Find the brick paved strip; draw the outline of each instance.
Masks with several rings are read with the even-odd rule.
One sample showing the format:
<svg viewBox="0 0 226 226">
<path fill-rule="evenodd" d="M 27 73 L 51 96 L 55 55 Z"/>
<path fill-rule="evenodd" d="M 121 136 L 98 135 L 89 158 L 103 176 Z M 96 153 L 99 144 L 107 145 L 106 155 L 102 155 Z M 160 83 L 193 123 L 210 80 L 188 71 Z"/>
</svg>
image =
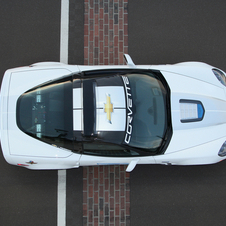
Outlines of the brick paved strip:
<svg viewBox="0 0 226 226">
<path fill-rule="evenodd" d="M 84 62 L 85 65 L 95 65 L 124 64 L 123 54 L 128 52 L 128 0 L 85 0 L 84 3 Z"/>
<path fill-rule="evenodd" d="M 84 65 L 113 65 L 124 64 L 124 59 L 123 54 L 128 52 L 128 0 L 84 0 Z M 130 197 L 129 174 L 125 172 L 126 166 L 94 166 L 92 167 L 83 167 L 83 226 L 93 226 L 100 225 L 106 226 L 121 225 L 119 226 L 130 225 Z"/>
<path fill-rule="evenodd" d="M 130 196 L 129 173 L 125 173 L 126 166 L 94 166 L 92 167 L 83 167 L 83 225 L 92 226 L 102 225 L 105 226 L 121 225 L 122 226 L 130 224 Z"/>
</svg>

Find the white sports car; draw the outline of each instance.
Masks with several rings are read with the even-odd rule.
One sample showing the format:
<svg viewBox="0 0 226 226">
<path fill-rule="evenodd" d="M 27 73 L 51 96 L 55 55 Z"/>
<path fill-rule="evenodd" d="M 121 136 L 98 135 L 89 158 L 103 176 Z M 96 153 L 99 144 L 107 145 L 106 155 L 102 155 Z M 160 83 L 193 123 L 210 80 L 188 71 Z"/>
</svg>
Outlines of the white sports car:
<svg viewBox="0 0 226 226">
<path fill-rule="evenodd" d="M 76 168 L 80 166 L 97 165 L 128 164 L 127 171 L 130 172 L 138 164 L 194 165 L 199 164 L 211 164 L 226 159 L 226 77 L 223 71 L 206 64 L 197 62 L 188 62 L 171 65 L 144 66 L 134 65 L 129 55 L 125 54 L 127 65 L 115 66 L 79 66 L 48 62 L 34 64 L 30 66 L 7 70 L 4 75 L 1 88 L 0 111 L 0 135 L 3 154 L 8 163 L 33 169 L 59 169 Z"/>
</svg>

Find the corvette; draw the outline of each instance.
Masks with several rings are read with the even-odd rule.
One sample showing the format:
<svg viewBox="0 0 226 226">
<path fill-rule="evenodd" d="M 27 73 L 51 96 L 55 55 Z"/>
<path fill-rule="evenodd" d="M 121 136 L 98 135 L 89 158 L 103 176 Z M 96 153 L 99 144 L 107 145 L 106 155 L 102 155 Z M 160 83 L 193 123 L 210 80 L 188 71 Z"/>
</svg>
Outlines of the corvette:
<svg viewBox="0 0 226 226">
<path fill-rule="evenodd" d="M 32 169 L 66 169 L 92 165 L 108 165 L 123 164 L 128 165 L 126 171 L 131 172 L 137 164 L 192 165 L 214 164 L 226 159 L 226 81 L 225 72 L 207 64 L 199 62 L 187 62 L 170 65 L 135 65 L 129 55 L 125 54 L 127 65 L 109 66 L 94 66 L 68 65 L 56 62 L 48 62 L 38 63 L 28 66 L 6 70 L 2 81 L 0 97 L 0 137 L 3 156 L 8 163 Z"/>
</svg>

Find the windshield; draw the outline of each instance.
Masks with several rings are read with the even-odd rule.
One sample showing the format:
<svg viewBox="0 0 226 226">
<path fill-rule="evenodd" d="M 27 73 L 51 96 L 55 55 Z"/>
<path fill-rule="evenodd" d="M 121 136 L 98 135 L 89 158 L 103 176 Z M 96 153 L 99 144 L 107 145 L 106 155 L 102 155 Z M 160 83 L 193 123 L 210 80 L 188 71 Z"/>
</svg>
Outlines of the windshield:
<svg viewBox="0 0 226 226">
<path fill-rule="evenodd" d="M 116 71 L 110 70 L 111 74 L 105 70 L 104 77 L 100 76 L 101 71 L 89 72 L 85 74 L 83 82 L 84 128 L 84 136 L 94 137 L 98 140 L 110 143 L 118 144 L 124 147 L 129 148 L 135 151 L 139 150 L 144 155 L 153 155 L 163 153 L 169 143 L 172 133 L 170 107 L 170 90 L 163 76 L 159 71 L 141 70 L 132 70 Z M 85 107 L 86 105 L 90 107 L 86 111 Z M 90 101 L 84 101 L 89 97 Z M 93 113 L 91 118 L 91 113 Z"/>
<path fill-rule="evenodd" d="M 126 144 L 134 147 L 146 149 L 152 149 L 149 151 L 156 151 L 161 145 L 165 136 L 167 128 L 167 119 L 166 98 L 167 93 L 162 83 L 154 74 L 150 73 L 146 73 L 144 74 L 128 74 L 123 77 L 126 92 L 127 106 L 127 117 L 126 132 L 124 142 Z"/>
<path fill-rule="evenodd" d="M 36 138 L 53 145 L 63 147 L 72 150 L 73 148 L 73 127 L 72 122 L 73 118 L 72 113 L 72 80 L 71 76 L 60 80 L 43 85 L 34 88 L 26 92 L 18 99 L 17 106 L 17 123 L 20 129 L 26 133 Z"/>
</svg>

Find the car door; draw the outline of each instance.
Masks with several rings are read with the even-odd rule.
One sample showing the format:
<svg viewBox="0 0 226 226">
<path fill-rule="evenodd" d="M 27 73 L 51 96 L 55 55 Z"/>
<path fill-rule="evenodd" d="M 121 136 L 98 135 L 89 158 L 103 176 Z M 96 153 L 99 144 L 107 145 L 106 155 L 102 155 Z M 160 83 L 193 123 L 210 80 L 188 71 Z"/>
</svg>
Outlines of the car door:
<svg viewBox="0 0 226 226">
<path fill-rule="evenodd" d="M 122 147 L 117 145 L 104 143 L 96 142 L 98 143 L 84 143 L 83 146 L 83 153 L 80 159 L 80 166 L 99 165 L 128 165 L 132 163 L 133 167 L 134 168 L 137 163 L 140 164 L 154 164 L 155 162 L 154 158 L 151 156 L 142 156 L 139 152 Z"/>
</svg>

